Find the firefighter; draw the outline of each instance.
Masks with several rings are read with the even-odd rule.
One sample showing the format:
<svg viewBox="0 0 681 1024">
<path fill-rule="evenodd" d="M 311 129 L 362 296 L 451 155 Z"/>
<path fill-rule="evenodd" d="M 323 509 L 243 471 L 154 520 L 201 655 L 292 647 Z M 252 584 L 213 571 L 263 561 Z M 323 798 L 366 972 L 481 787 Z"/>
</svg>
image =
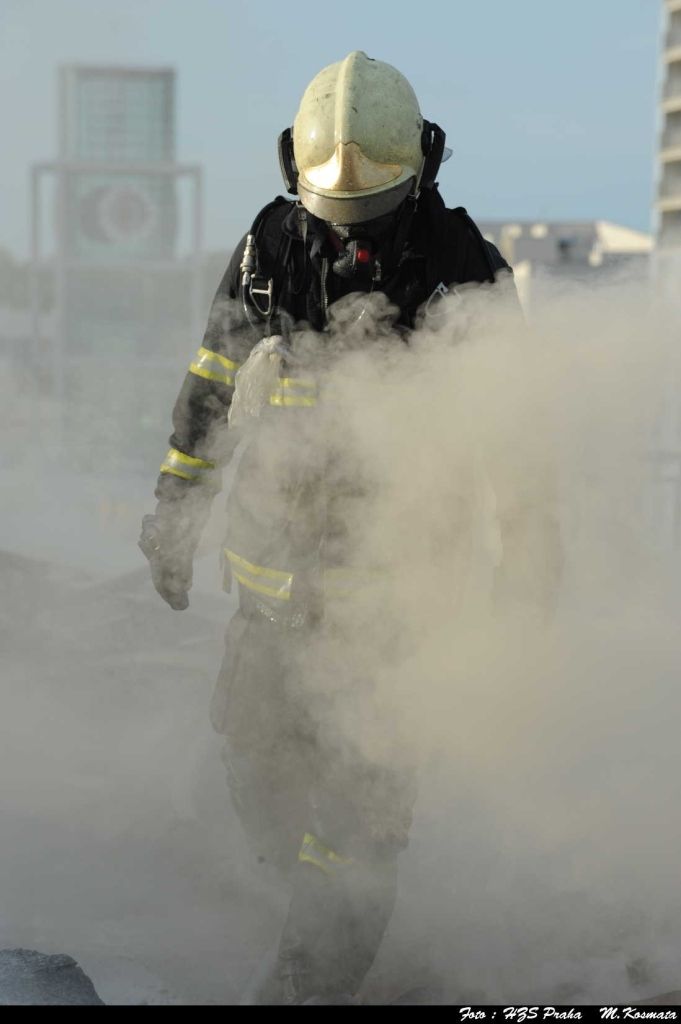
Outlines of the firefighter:
<svg viewBox="0 0 681 1024">
<path fill-rule="evenodd" d="M 239 608 L 227 629 L 225 654 L 212 705 L 212 724 L 226 736 L 225 758 L 232 801 L 258 857 L 286 871 L 292 888 L 290 908 L 261 1000 L 283 1004 L 354 999 L 379 946 L 395 901 L 397 854 L 406 845 L 414 798 L 412 775 L 338 743 L 295 683 L 311 638 L 324 626 L 334 571 L 344 565 L 343 515 L 329 526 L 329 479 L 342 491 L 348 480 L 334 462 L 315 453 L 313 416 L 321 395 L 319 376 L 296 354 L 295 340 L 302 325 L 308 356 L 313 335 L 322 351 L 337 304 L 349 296 L 384 295 L 397 344 L 407 344 L 425 305 L 458 283 L 510 281 L 511 269 L 462 208 L 446 209 L 435 180 L 446 150 L 443 130 L 423 119 L 413 89 L 395 68 L 357 51 L 320 71 L 305 91 L 295 121 L 279 138 L 280 166 L 291 200 L 279 197 L 263 208 L 237 247 L 215 297 L 202 343 L 189 368 L 173 412 L 174 430 L 156 487 L 157 512 L 144 518 L 140 545 L 149 559 L 155 588 L 172 609 L 186 609 L 192 578 L 192 558 L 225 466 L 243 432 L 229 420 L 237 373 L 258 351 L 278 373 L 240 463 L 229 495 L 228 530 L 224 552 L 227 586 L 238 588 Z"/>
</svg>

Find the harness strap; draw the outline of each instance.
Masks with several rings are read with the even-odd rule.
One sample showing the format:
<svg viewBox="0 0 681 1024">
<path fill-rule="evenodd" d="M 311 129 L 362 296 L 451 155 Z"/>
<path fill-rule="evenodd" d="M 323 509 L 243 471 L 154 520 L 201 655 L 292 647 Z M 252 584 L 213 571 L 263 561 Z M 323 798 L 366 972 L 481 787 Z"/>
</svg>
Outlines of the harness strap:
<svg viewBox="0 0 681 1024">
<path fill-rule="evenodd" d="M 249 303 L 260 319 L 270 321 L 275 308 L 274 295 L 274 274 L 278 267 L 280 253 L 278 251 L 274 269 L 269 273 L 270 268 L 262 268 L 260 256 L 262 247 L 258 244 L 270 212 L 288 201 L 283 196 L 277 196 L 274 200 L 265 206 L 257 215 L 248 234 L 240 268 L 241 272 L 241 291 L 243 308 L 249 322 L 254 325 L 249 307 Z"/>
<path fill-rule="evenodd" d="M 278 242 L 273 266 L 263 265 L 260 257 L 264 247 L 260 244 L 270 214 L 283 204 L 290 205 L 290 201 L 279 195 L 259 212 L 248 235 L 241 266 L 242 275 L 241 290 L 244 309 L 250 323 L 256 327 L 252 314 L 255 313 L 260 324 L 266 322 L 269 333 L 287 334 L 295 315 L 281 303 L 284 292 L 293 304 L 302 291 L 308 276 L 307 243 L 309 228 L 307 212 L 300 203 L 296 209 L 302 245 L 302 268 L 300 280 L 296 281 L 295 238 L 283 231 Z M 421 192 L 418 204 L 408 201 L 399 219 L 388 259 L 397 269 L 417 213 L 424 218 L 426 253 L 426 276 L 427 294 L 431 293 L 442 283 L 448 285 L 463 282 L 471 241 L 477 243 L 487 270 L 487 279 L 493 284 L 498 270 L 489 247 L 478 226 L 462 206 L 448 211 L 436 186 Z M 322 319 L 325 319 L 324 300 L 324 284 L 322 280 L 320 297 Z M 454 234 L 454 216 L 464 229 Z"/>
<path fill-rule="evenodd" d="M 404 205 L 400 213 L 393 241 L 390 250 L 388 272 L 399 266 L 411 229 L 417 208 L 417 202 L 413 197 L 409 196 L 405 201 Z"/>
</svg>

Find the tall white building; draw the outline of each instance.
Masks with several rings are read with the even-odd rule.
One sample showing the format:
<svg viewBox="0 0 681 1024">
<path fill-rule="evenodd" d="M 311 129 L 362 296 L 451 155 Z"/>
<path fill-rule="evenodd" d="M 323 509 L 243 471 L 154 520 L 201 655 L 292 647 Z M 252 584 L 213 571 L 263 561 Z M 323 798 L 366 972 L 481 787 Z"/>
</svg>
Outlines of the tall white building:
<svg viewBox="0 0 681 1024">
<path fill-rule="evenodd" d="M 661 130 L 659 140 L 659 164 L 657 206 L 658 214 L 658 243 L 661 249 L 681 247 L 681 0 L 663 0 L 665 22 L 662 39 L 663 84 L 660 98 Z"/>
<path fill-rule="evenodd" d="M 661 90 L 659 96 L 659 121 L 656 211 L 657 217 L 656 244 L 653 265 L 658 294 L 667 298 L 676 307 L 679 293 L 678 282 L 681 275 L 681 0 L 663 0 L 661 44 Z M 679 400 L 681 385 L 676 367 L 670 366 L 664 393 L 660 396 L 659 411 L 653 442 L 657 467 L 656 479 L 658 500 L 654 505 L 655 526 L 659 534 L 672 537 L 677 547 L 681 547 L 681 404 Z"/>
</svg>

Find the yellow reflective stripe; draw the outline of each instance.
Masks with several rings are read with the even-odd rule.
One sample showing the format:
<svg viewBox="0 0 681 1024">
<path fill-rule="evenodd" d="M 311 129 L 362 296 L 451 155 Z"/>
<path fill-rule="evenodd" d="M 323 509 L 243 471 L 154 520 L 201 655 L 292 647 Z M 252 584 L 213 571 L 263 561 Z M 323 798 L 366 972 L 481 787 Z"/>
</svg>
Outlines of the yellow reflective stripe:
<svg viewBox="0 0 681 1024">
<path fill-rule="evenodd" d="M 205 379 L 219 382 L 230 386 L 234 386 L 234 377 L 225 373 L 222 373 L 209 370 L 194 363 L 189 366 L 189 372 L 195 375 Z"/>
<path fill-rule="evenodd" d="M 281 600 L 290 600 L 291 595 L 289 590 L 279 589 L 275 589 L 241 575 L 238 571 L 234 570 L 234 576 L 237 581 L 249 589 L 255 592 Z"/>
<path fill-rule="evenodd" d="M 322 856 L 332 863 L 347 864 L 353 863 L 351 858 L 346 858 L 342 856 L 323 844 L 314 834 L 309 833 L 305 833 L 302 843 L 301 851 L 306 848 L 311 848 L 315 850 Z"/>
<path fill-rule="evenodd" d="M 234 376 L 241 365 L 223 356 L 202 346 L 198 351 L 195 360 L 190 364 L 189 372 L 205 379 L 217 381 L 230 386 L 234 386 Z"/>
<path fill-rule="evenodd" d="M 191 475 L 169 466 L 164 463 L 161 465 L 160 472 L 165 474 L 174 475 L 183 479 L 188 480 L 192 480 L 196 478 Z"/>
<path fill-rule="evenodd" d="M 256 565 L 250 562 L 228 549 L 225 549 L 225 553 L 232 564 L 240 566 L 253 575 L 266 576 L 275 579 L 281 579 L 285 581 L 292 581 L 293 574 L 280 570 L 273 569 Z"/>
<path fill-rule="evenodd" d="M 293 406 L 308 407 L 317 406 L 317 398 L 289 395 L 284 395 L 275 391 L 270 397 L 270 404 L 274 406 L 289 407 Z"/>
<path fill-rule="evenodd" d="M 197 352 L 198 362 L 208 361 L 215 362 L 226 369 L 235 372 L 239 369 L 241 364 L 237 363 L 222 355 L 206 348 L 202 346 Z"/>
<path fill-rule="evenodd" d="M 214 470 L 214 463 L 197 457 L 189 456 L 171 447 L 160 467 L 160 472 L 175 475 L 183 479 L 194 480 L 206 473 Z"/>
<path fill-rule="evenodd" d="M 298 856 L 298 862 L 309 863 L 319 868 L 326 874 L 332 877 L 335 873 L 334 866 L 346 866 L 353 863 L 352 858 L 344 858 L 326 846 L 313 834 L 305 833 Z"/>
<path fill-rule="evenodd" d="M 185 465 L 205 469 L 214 469 L 214 463 L 194 456 L 190 456 L 178 450 L 171 448 L 166 457 L 168 459 L 172 458 L 174 460 Z"/>
<path fill-rule="evenodd" d="M 284 377 L 279 380 L 278 385 L 270 397 L 270 404 L 275 406 L 286 407 L 294 406 L 309 407 L 317 405 L 317 384 L 315 380 L 310 378 L 300 378 Z"/>
<path fill-rule="evenodd" d="M 244 586 L 258 593 L 281 600 L 290 600 L 293 581 L 293 573 L 254 564 L 225 547 L 224 552 L 234 571 L 235 578 Z M 272 581 L 270 585 L 263 581 Z"/>
<path fill-rule="evenodd" d="M 227 548 L 224 548 L 224 555 L 231 565 L 235 578 L 246 587 L 256 592 L 283 600 L 290 600 L 295 573 L 258 565 L 251 562 Z M 365 567 L 340 566 L 324 569 L 322 578 L 324 594 L 328 598 L 343 598 L 355 595 L 360 588 L 381 582 L 386 579 L 386 570 L 382 568 Z"/>
<path fill-rule="evenodd" d="M 279 379 L 279 386 L 285 388 L 295 388 L 315 390 L 316 392 L 317 385 L 316 380 L 309 378 L 294 378 L 287 377 Z"/>
<path fill-rule="evenodd" d="M 329 876 L 334 876 L 335 872 L 333 868 L 330 867 L 322 861 L 318 860 L 311 854 L 301 850 L 298 856 L 298 861 L 302 863 L 309 863 L 321 869 L 326 874 Z"/>
</svg>

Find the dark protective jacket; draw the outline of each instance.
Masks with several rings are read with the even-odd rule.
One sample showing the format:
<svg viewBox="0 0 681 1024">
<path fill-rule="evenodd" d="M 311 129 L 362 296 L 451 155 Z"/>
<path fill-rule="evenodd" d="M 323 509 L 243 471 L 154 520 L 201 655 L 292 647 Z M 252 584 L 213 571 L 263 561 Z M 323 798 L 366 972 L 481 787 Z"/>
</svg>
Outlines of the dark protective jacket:
<svg viewBox="0 0 681 1024">
<path fill-rule="evenodd" d="M 397 243 L 398 251 L 388 253 L 381 279 L 357 283 L 329 272 L 336 255 L 326 225 L 305 213 L 297 203 L 278 198 L 260 213 L 253 225 L 258 260 L 256 297 L 243 296 L 241 267 L 248 236 L 240 241 L 217 291 L 201 347 L 191 363 L 174 409 L 171 447 L 161 467 L 156 494 L 165 509 L 186 506 L 189 494 L 197 529 L 187 536 L 188 547 L 195 544 L 212 498 L 219 488 L 219 469 L 228 462 L 239 438 L 227 421 L 237 371 L 261 338 L 306 325 L 319 335 L 318 355 L 323 355 L 330 307 L 352 291 L 381 291 L 399 312 L 393 322 L 405 341 L 418 319 L 419 310 L 439 287 L 494 280 L 499 272 L 511 273 L 495 246 L 485 240 L 464 209 L 447 210 L 436 188 L 422 194 Z M 334 572 L 344 567 L 343 502 L 334 510 L 334 496 L 358 488 L 339 476 L 336 459 L 314 457 L 315 411 L 323 382 L 323 359 L 312 365 L 282 365 L 279 383 L 241 460 L 230 492 L 225 556 L 228 580 L 237 579 L 243 607 L 298 622 L 332 585 Z"/>
</svg>

